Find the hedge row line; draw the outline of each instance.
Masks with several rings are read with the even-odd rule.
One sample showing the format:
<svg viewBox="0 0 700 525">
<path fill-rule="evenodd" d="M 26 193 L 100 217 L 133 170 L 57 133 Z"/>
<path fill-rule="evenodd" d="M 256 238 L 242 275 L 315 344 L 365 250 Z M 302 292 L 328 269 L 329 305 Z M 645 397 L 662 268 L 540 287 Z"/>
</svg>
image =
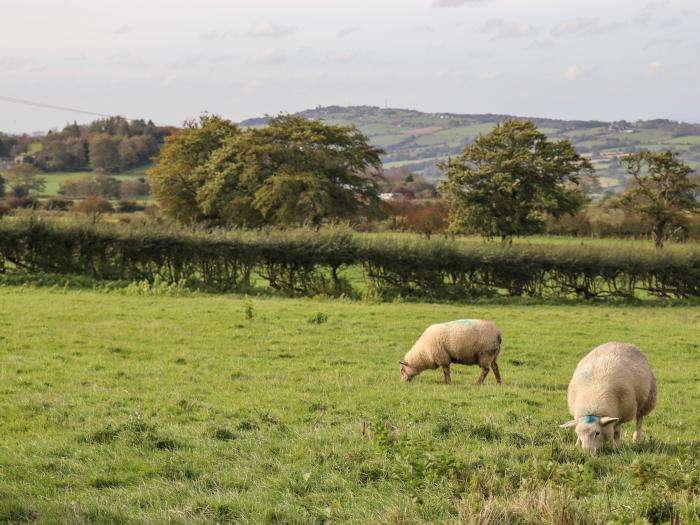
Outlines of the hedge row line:
<svg viewBox="0 0 700 525">
<path fill-rule="evenodd" d="M 347 277 L 349 268 L 363 268 L 358 285 L 383 297 L 411 295 L 453 299 L 499 295 L 543 297 L 638 297 L 648 295 L 679 298 L 700 297 L 700 249 L 656 250 L 565 245 L 503 245 L 492 243 L 463 243 L 446 239 L 415 240 L 378 236 L 362 236 L 340 227 L 321 230 L 204 232 L 157 228 L 128 228 L 111 225 L 92 226 L 48 221 L 6 219 L 0 222 L 0 271 L 13 267 L 33 272 L 81 274 L 100 279 L 144 280 L 194 284 L 221 291 L 240 290 L 263 284 L 287 293 L 304 295 L 356 293 Z"/>
</svg>

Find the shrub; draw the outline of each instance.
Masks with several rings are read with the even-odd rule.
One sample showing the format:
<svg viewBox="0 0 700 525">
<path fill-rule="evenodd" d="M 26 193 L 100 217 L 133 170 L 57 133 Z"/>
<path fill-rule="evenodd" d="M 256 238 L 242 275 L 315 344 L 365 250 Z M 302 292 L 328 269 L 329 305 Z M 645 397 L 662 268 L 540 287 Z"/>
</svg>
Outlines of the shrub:
<svg viewBox="0 0 700 525">
<path fill-rule="evenodd" d="M 73 205 L 71 209 L 74 213 L 80 213 L 88 216 L 93 224 L 97 222 L 101 216 L 107 213 L 112 213 L 114 210 L 111 204 L 106 199 L 99 197 L 89 197 Z"/>
<path fill-rule="evenodd" d="M 194 231 L 149 224 L 120 225 L 75 223 L 19 217 L 0 222 L 0 267 L 10 265 L 33 272 L 80 274 L 99 279 L 159 283 L 158 287 L 184 284 L 220 291 L 249 289 L 254 276 L 262 277 L 271 288 L 285 294 L 300 295 L 347 295 L 353 292 L 350 282 L 341 274 L 345 268 L 361 266 L 364 271 L 364 287 L 377 299 L 415 296 L 454 299 L 500 295 L 537 297 L 628 298 L 644 295 L 681 298 L 700 296 L 700 250 L 688 248 L 657 250 L 621 247 L 616 248 L 570 245 L 510 245 L 460 242 L 446 239 L 408 240 L 383 236 L 361 237 L 344 228 L 246 231 Z M 75 209 L 87 204 L 77 203 Z"/>
</svg>

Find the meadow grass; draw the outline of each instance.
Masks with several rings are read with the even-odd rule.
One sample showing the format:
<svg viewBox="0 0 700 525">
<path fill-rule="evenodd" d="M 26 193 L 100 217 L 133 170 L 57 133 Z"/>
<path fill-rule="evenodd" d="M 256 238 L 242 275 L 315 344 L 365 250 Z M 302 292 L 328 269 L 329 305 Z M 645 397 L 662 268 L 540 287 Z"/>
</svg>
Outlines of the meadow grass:
<svg viewBox="0 0 700 525">
<path fill-rule="evenodd" d="M 79 180 L 91 175 L 91 171 L 79 171 L 67 172 L 52 172 L 42 173 L 41 176 L 46 179 L 46 184 L 45 189 L 41 196 L 51 196 L 58 195 L 58 191 L 61 185 L 70 180 Z M 152 166 L 152 163 L 146 163 L 118 173 L 110 173 L 109 175 L 114 177 L 121 181 L 130 180 L 135 180 L 141 178 L 145 178 L 147 170 Z"/>
<path fill-rule="evenodd" d="M 373 303 L 206 295 L 144 296 L 138 288 L 111 293 L 3 286 L 0 295 L 0 522 L 92 523 L 578 523 L 700 521 L 698 453 L 700 312 L 697 308 L 482 304 Z M 569 418 L 565 400 L 567 383 L 578 360 L 593 347 L 610 339 L 635 342 L 647 353 L 659 381 L 659 404 L 645 422 L 646 440 L 631 444 L 632 424 L 624 426 L 622 448 L 589 458 L 574 448 L 574 434 L 557 426 Z M 479 371 L 475 367 L 453 366 L 453 386 L 442 385 L 442 372 L 427 371 L 410 384 L 399 383 L 397 362 L 429 323 L 460 318 L 485 318 L 494 320 L 505 334 L 500 366 L 505 383 L 498 387 L 490 375 L 482 388 L 473 385 Z"/>
</svg>

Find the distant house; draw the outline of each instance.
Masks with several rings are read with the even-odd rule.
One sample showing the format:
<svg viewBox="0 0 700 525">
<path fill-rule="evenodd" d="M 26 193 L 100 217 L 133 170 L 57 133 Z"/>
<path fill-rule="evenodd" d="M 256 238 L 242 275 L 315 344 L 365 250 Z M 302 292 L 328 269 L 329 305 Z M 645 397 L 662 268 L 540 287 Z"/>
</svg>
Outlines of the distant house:
<svg viewBox="0 0 700 525">
<path fill-rule="evenodd" d="M 406 199 L 406 196 L 402 193 L 394 193 L 388 192 L 390 193 L 380 193 L 379 196 L 381 200 L 386 201 L 402 201 Z"/>
</svg>

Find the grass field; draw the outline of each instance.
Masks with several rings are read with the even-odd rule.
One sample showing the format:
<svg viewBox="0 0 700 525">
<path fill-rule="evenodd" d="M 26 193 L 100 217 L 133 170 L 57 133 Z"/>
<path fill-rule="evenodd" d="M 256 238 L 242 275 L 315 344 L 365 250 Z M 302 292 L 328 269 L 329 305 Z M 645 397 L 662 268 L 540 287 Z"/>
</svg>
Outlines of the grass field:
<svg viewBox="0 0 700 525">
<path fill-rule="evenodd" d="M 44 191 L 41 196 L 44 197 L 57 195 L 60 186 L 68 180 L 79 180 L 85 177 L 90 176 L 91 172 L 85 171 L 79 171 L 77 172 L 54 172 L 44 173 L 40 175 L 46 179 L 46 186 Z M 146 172 L 153 164 L 150 163 L 121 172 L 109 175 L 121 180 L 134 180 L 147 177 Z"/>
<path fill-rule="evenodd" d="M 633 522 L 700 522 L 698 439 L 700 309 L 690 308 L 481 304 L 477 305 L 391 304 L 195 295 L 174 297 L 4 286 L 0 294 L 0 522 L 81 523 L 578 523 Z M 648 354 L 659 381 L 659 406 L 645 421 L 646 441 L 632 446 L 630 425 L 625 425 L 622 448 L 589 459 L 574 448 L 574 433 L 557 428 L 568 417 L 564 391 L 576 362 L 592 347 L 609 339 L 636 342 Z M 498 388 L 490 376 L 483 388 L 472 385 L 479 372 L 473 367 L 454 366 L 452 387 L 441 385 L 441 373 L 428 371 L 408 385 L 399 383 L 397 362 L 428 323 L 465 317 L 494 319 L 505 336 L 500 365 L 505 383 Z"/>
</svg>

